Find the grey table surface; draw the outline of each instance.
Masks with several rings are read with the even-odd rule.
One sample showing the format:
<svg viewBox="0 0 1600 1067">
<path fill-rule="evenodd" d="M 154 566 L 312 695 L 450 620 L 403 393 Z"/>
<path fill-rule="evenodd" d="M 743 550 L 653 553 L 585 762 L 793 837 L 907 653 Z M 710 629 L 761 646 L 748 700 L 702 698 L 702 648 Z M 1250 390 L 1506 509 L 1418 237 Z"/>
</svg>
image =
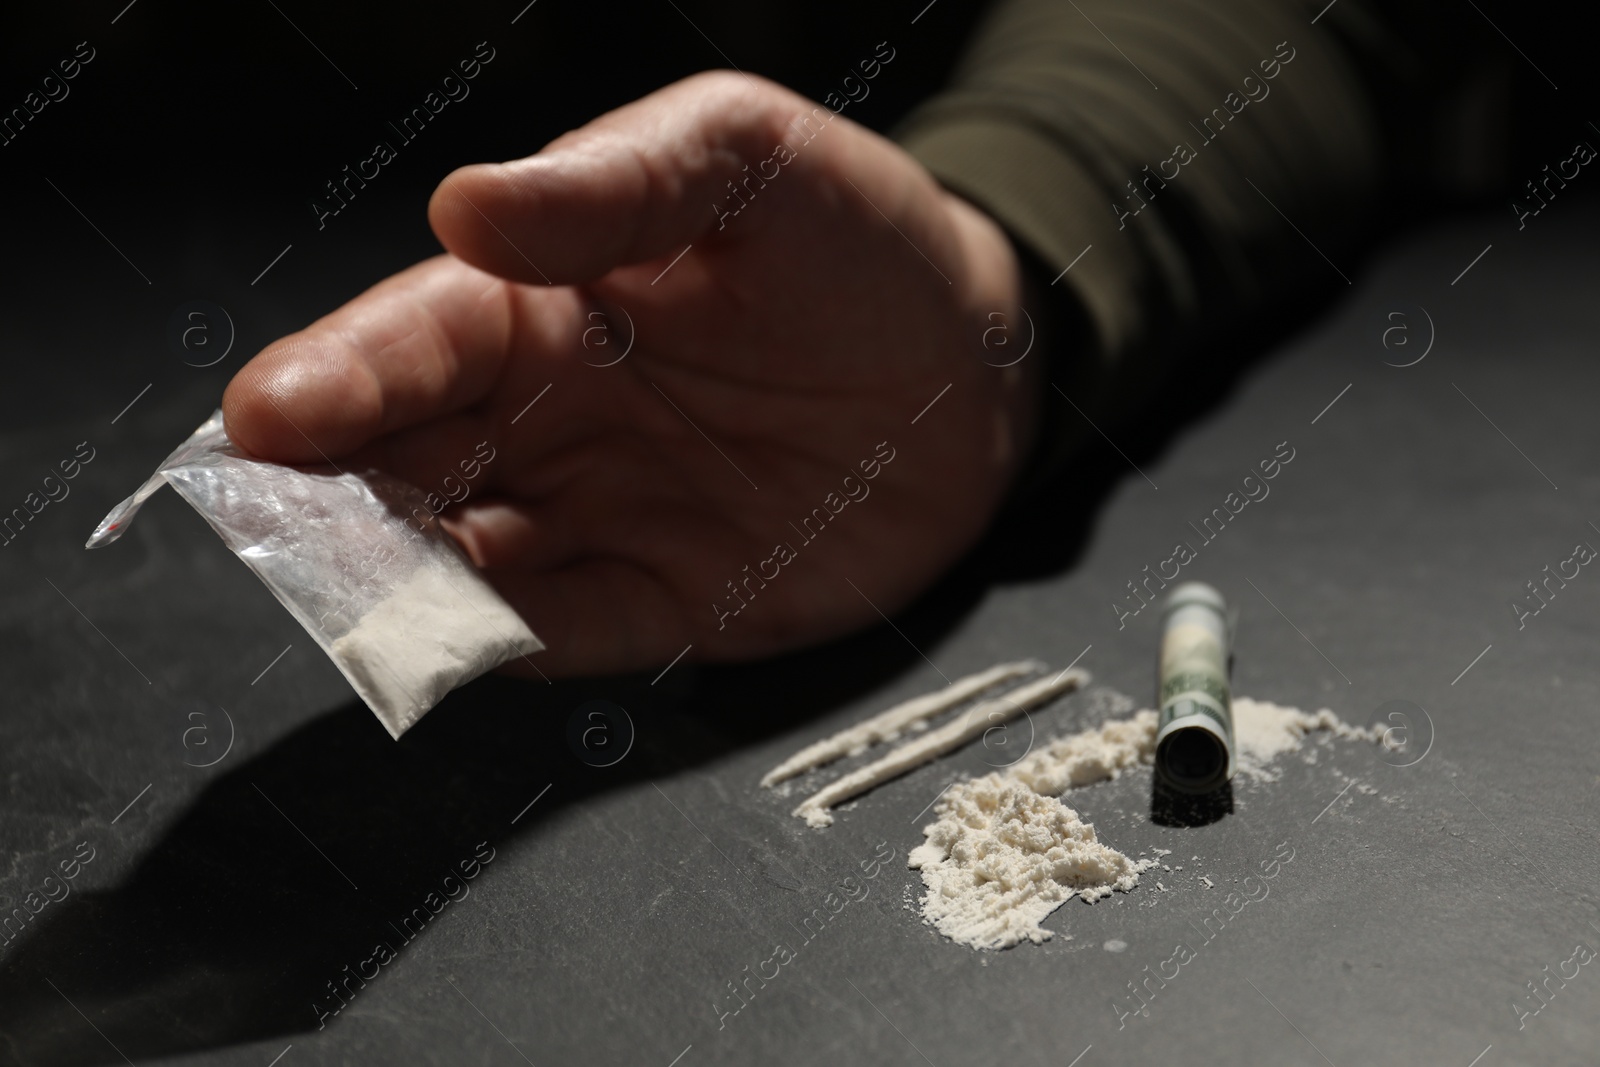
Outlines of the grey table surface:
<svg viewBox="0 0 1600 1067">
<path fill-rule="evenodd" d="M 1594 725 L 1600 580 L 1585 569 L 1520 629 L 1511 604 L 1581 541 L 1600 545 L 1593 295 L 1600 286 L 1600 213 L 1572 205 L 1563 224 L 1516 231 L 1500 215 L 1442 226 L 1401 241 L 1355 277 L 1345 296 L 1158 448 L 1085 459 L 1116 478 L 1058 508 L 1068 558 L 1019 576 L 973 564 L 888 627 L 770 663 L 551 685 L 488 678 L 455 693 L 396 744 L 289 616 L 186 506 L 164 491 L 121 544 L 89 554 L 80 547 L 96 520 L 207 414 L 225 375 L 157 389 L 112 424 L 129 380 L 97 411 L 9 427 L 0 439 L 12 497 L 87 439 L 97 454 L 58 502 L 1 551 L 0 912 L 8 915 L 63 868 L 77 876 L 0 949 L 0 1063 L 657 1064 L 1077 1064 L 1210 1061 L 1297 1064 L 1592 1064 L 1600 1016 L 1600 964 L 1548 982 L 1580 945 L 1600 947 Z M 866 795 L 825 831 L 807 829 L 757 778 L 799 745 L 961 674 L 1025 655 L 1062 667 L 1080 654 L 1094 686 L 1037 711 L 1004 738 L 1015 746 L 1097 722 L 1110 689 L 1150 702 L 1156 613 L 1119 620 L 1110 604 L 1283 441 L 1294 460 L 1185 570 L 1220 586 L 1239 608 L 1235 692 L 1368 721 L 1392 699 L 1416 704 L 1417 758 L 1407 767 L 1370 745 L 1322 740 L 1279 762 L 1277 782 L 1236 782 L 1229 811 L 1204 821 L 1153 812 L 1148 769 L 1068 798 L 1121 851 L 1172 850 L 1133 892 L 1057 910 L 1049 942 L 984 954 L 945 941 L 909 907 L 922 888 L 904 862 L 940 789 L 1016 753 L 976 744 Z M 590 767 L 568 742 L 573 715 L 594 698 L 625 708 L 635 736 L 618 762 Z M 1291 851 L 1265 896 L 1204 940 L 1198 925 L 1264 861 Z M 492 855 L 458 899 L 407 942 L 396 928 L 473 855 Z M 1129 1017 L 1115 1007 L 1182 942 L 1196 955 Z M 334 1016 L 330 989 L 382 941 L 397 952 Z M 746 1002 L 729 985 L 765 969 L 779 943 L 793 954 Z M 931 416 L 896 441 L 938 430 Z"/>
</svg>

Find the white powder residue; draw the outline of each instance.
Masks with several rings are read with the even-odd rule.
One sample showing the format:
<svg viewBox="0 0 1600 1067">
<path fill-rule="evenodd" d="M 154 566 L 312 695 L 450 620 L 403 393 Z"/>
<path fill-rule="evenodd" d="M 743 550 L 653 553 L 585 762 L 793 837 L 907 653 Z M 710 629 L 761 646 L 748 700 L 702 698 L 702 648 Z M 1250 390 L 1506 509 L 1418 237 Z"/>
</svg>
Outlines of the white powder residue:
<svg viewBox="0 0 1600 1067">
<path fill-rule="evenodd" d="M 912 850 L 907 862 L 920 872 L 927 891 L 921 901 L 923 919 L 956 942 L 980 949 L 1005 949 L 1026 940 L 1039 943 L 1053 936 L 1040 923 L 1074 894 L 1090 903 L 1116 890 L 1131 891 L 1142 872 L 1158 866 L 1170 850 L 1154 849 L 1155 858 L 1134 860 L 1098 840 L 1094 829 L 1056 797 L 1068 790 L 1115 778 L 1128 768 L 1152 763 L 1158 713 L 1142 709 L 1127 719 L 1112 720 L 1080 733 L 1055 738 L 1006 770 L 952 785 L 934 806 L 935 821 L 923 828 L 925 843 Z M 1264 765 L 1280 754 L 1297 749 L 1307 732 L 1324 729 L 1346 739 L 1376 740 L 1376 731 L 1353 728 L 1325 709 L 1312 714 L 1239 696 L 1233 702 L 1238 766 L 1254 776 L 1268 775 Z"/>
<path fill-rule="evenodd" d="M 329 651 L 333 661 L 396 739 L 455 687 L 466 683 L 510 658 L 544 648 L 523 620 L 483 579 L 463 565 L 447 576 L 439 568 L 423 565 L 357 621 L 353 629 L 332 642 Z"/>
<path fill-rule="evenodd" d="M 1107 686 L 1095 686 L 1087 690 L 1085 697 L 1088 718 L 1095 720 L 1104 720 L 1113 716 L 1123 716 L 1137 709 L 1139 705 L 1134 698 L 1114 688 Z"/>
<path fill-rule="evenodd" d="M 1047 795 L 1057 795 L 1070 789 L 1114 778 L 1123 770 L 1140 762 L 1148 763 L 1153 759 L 1157 712 L 1143 709 L 1127 719 L 1109 720 L 1096 729 L 1054 738 L 1007 769 L 1004 773 L 1036 792 Z"/>
<path fill-rule="evenodd" d="M 1236 772 L 1258 781 L 1275 781 L 1280 776 L 1266 765 L 1280 755 L 1299 749 L 1302 739 L 1310 732 L 1327 731 L 1340 739 L 1374 741 L 1380 738 L 1380 730 L 1353 727 L 1325 708 L 1311 714 L 1295 708 L 1237 696 L 1231 703 L 1237 762 Z"/>
</svg>

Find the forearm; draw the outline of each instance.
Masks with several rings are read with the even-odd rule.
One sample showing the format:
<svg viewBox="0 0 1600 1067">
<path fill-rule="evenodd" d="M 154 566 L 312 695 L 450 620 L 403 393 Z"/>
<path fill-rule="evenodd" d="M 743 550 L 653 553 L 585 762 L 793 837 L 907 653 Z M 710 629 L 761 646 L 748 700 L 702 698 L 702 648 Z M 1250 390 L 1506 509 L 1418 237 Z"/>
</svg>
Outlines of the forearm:
<svg viewBox="0 0 1600 1067">
<path fill-rule="evenodd" d="M 1114 419 L 1164 374 L 1209 327 L 1263 308 L 1285 293 L 1346 284 L 1349 269 L 1340 256 L 1365 237 L 1386 166 L 1382 125 L 1373 97 L 1372 69 L 1392 60 L 1386 31 L 1349 2 L 1344 32 L 1335 32 L 1333 12 L 1314 27 L 1305 8 L 1282 0 L 1229 0 L 1200 7 L 1163 0 L 1009 0 L 996 7 L 946 91 L 923 106 L 900 127 L 896 138 L 945 184 L 987 210 L 1036 260 L 1035 285 L 1050 295 L 1051 349 L 1072 354 L 1051 371 L 1084 409 Z"/>
</svg>

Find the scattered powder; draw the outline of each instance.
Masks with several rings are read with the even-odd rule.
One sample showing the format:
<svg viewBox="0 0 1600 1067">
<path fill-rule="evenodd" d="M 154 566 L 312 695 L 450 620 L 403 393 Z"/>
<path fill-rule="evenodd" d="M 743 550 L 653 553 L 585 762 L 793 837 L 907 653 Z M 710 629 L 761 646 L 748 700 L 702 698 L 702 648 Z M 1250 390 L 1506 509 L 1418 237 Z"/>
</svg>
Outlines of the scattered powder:
<svg viewBox="0 0 1600 1067">
<path fill-rule="evenodd" d="M 1381 731 L 1354 727 L 1341 720 L 1328 708 L 1310 714 L 1299 709 L 1238 696 L 1232 703 L 1237 764 L 1236 772 L 1257 781 L 1276 781 L 1280 775 L 1266 766 L 1279 755 L 1299 749 L 1301 741 L 1309 732 L 1327 731 L 1336 737 L 1348 740 L 1377 741 Z"/>
<path fill-rule="evenodd" d="M 1095 720 L 1102 720 L 1115 716 L 1123 716 L 1137 709 L 1139 704 L 1134 698 L 1114 688 L 1107 686 L 1096 686 L 1087 690 L 1085 697 L 1088 718 Z"/>
<path fill-rule="evenodd" d="M 1158 866 L 1171 849 L 1153 849 L 1154 858 L 1134 860 L 1097 840 L 1094 828 L 1056 797 L 1065 791 L 1114 778 L 1129 768 L 1152 763 L 1158 713 L 1142 709 L 1128 718 L 1110 720 L 1093 729 L 1053 739 L 1007 769 L 951 786 L 934 806 L 935 821 L 924 828 L 925 843 L 910 851 L 909 865 L 920 870 L 927 891 L 921 901 L 923 919 L 956 942 L 976 948 L 1003 949 L 1027 940 L 1039 943 L 1053 936 L 1040 923 L 1074 894 L 1090 903 L 1116 890 L 1131 891 L 1142 872 Z M 1377 740 L 1376 731 L 1353 728 L 1325 709 L 1312 714 L 1239 696 L 1233 702 L 1238 770 L 1258 779 L 1272 780 L 1266 765 L 1277 755 L 1295 750 L 1308 732 L 1322 729 L 1346 739 Z"/>
<path fill-rule="evenodd" d="M 1203 885 L 1207 888 L 1214 888 L 1215 884 L 1209 877 L 1202 876 L 1200 880 Z"/>
<path fill-rule="evenodd" d="M 787 759 L 764 776 L 759 784 L 769 788 L 785 780 L 843 757 L 860 754 L 873 744 L 897 739 L 904 730 L 922 725 L 926 720 L 1002 682 L 1046 669 L 1046 665 L 1037 660 L 1002 664 L 960 679 L 941 690 L 913 698 L 809 746 Z"/>
</svg>

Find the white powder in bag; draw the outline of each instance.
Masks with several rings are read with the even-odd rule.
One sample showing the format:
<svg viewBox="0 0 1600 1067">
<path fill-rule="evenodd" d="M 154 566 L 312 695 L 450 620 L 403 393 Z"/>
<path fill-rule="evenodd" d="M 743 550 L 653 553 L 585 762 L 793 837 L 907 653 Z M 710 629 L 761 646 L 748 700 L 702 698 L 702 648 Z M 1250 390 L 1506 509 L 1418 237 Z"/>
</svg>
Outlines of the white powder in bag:
<svg viewBox="0 0 1600 1067">
<path fill-rule="evenodd" d="M 442 567 L 421 566 L 330 645 L 331 658 L 396 739 L 450 691 L 507 660 L 542 647 L 520 616 L 476 573 L 461 565 L 448 577 Z"/>
</svg>

